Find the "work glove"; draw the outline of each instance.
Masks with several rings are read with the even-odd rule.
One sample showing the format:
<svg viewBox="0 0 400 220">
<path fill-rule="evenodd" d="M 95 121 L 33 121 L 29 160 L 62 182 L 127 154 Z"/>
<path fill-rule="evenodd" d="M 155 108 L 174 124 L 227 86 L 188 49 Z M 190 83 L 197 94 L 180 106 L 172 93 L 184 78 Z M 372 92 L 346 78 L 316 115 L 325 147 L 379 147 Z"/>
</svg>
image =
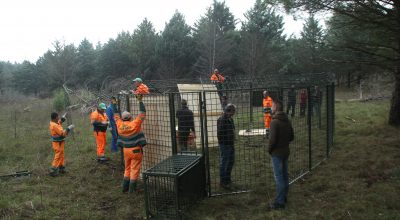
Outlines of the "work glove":
<svg viewBox="0 0 400 220">
<path fill-rule="evenodd" d="M 73 130 L 75 126 L 72 124 L 68 126 L 66 130 L 69 132 L 69 131 Z"/>
<path fill-rule="evenodd" d="M 67 111 L 66 113 L 62 115 L 61 120 L 61 122 L 65 122 L 66 121 Z"/>
<path fill-rule="evenodd" d="M 143 97 L 143 95 L 139 94 L 137 96 L 136 94 L 136 98 L 140 103 L 142 101 Z"/>
</svg>

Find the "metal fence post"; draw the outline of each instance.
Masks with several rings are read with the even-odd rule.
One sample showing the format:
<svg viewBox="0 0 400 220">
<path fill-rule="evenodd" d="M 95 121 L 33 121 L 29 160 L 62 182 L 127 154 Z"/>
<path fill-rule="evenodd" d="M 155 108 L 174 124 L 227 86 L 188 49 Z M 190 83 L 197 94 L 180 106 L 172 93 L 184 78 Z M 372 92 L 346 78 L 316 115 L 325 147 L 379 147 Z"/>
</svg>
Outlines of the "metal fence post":
<svg viewBox="0 0 400 220">
<path fill-rule="evenodd" d="M 202 133 L 203 131 L 204 140 L 206 161 L 207 179 L 208 180 L 207 184 L 208 192 L 208 196 L 210 197 L 212 193 L 211 189 L 210 168 L 209 155 L 208 136 L 207 114 L 206 100 L 207 100 L 205 91 L 203 91 L 203 99 L 202 106 L 201 110 L 203 111 L 202 117 L 203 115 Z"/>
<path fill-rule="evenodd" d="M 331 97 L 329 85 L 327 85 L 326 88 L 326 105 L 327 103 L 326 110 L 326 121 L 327 125 L 326 130 L 327 133 L 326 138 L 326 158 L 329 158 L 330 143 L 331 133 L 330 129 L 331 127 L 330 123 L 331 123 L 330 117 L 331 105 Z"/>
<path fill-rule="evenodd" d="M 250 104 L 250 124 L 253 125 L 253 87 L 251 81 L 250 83 L 250 100 L 249 98 L 250 102 L 249 102 Z"/>
<path fill-rule="evenodd" d="M 174 94 L 175 93 L 169 93 L 169 99 L 170 121 L 171 137 L 172 149 L 172 153 L 173 155 L 177 154 L 177 149 L 176 132 L 175 114 L 175 113 Z"/>
<path fill-rule="evenodd" d="M 335 83 L 332 83 L 332 148 L 334 143 L 335 126 Z"/>
<path fill-rule="evenodd" d="M 127 95 L 126 95 L 125 99 L 126 98 L 125 102 L 126 100 L 126 109 L 129 113 L 130 111 L 130 105 L 129 101 L 130 103 L 129 97 L 131 96 Z"/>
<path fill-rule="evenodd" d="M 312 136 L 311 127 L 312 129 L 311 120 L 312 108 L 311 91 L 310 87 L 307 87 L 308 99 L 308 114 L 307 118 L 308 130 L 308 135 L 309 159 L 309 171 L 311 171 L 312 167 L 312 139 L 310 138 L 312 138 L 311 134 Z"/>
</svg>

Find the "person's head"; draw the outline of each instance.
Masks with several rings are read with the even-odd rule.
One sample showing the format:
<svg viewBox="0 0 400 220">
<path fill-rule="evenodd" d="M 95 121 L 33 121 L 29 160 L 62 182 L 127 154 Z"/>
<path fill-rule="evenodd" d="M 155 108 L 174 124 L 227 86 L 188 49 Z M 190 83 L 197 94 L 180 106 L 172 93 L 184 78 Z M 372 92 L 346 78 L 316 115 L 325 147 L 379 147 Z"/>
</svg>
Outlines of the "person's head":
<svg viewBox="0 0 400 220">
<path fill-rule="evenodd" d="M 51 115 L 51 121 L 57 122 L 59 119 L 58 113 L 54 112 L 52 112 Z"/>
<path fill-rule="evenodd" d="M 135 78 L 133 81 L 135 85 L 136 86 L 137 86 L 141 85 L 143 81 L 142 80 L 142 79 L 138 77 L 139 78 Z"/>
<path fill-rule="evenodd" d="M 231 117 L 235 114 L 236 110 L 236 106 L 230 103 L 228 104 L 227 104 L 224 110 L 224 114 L 229 117 Z"/>
<path fill-rule="evenodd" d="M 100 103 L 98 106 L 97 110 L 102 113 L 102 111 L 103 113 L 105 109 L 106 111 L 106 105 L 104 103 Z"/>
<path fill-rule="evenodd" d="M 131 113 L 127 111 L 124 111 L 121 115 L 122 120 L 126 121 L 130 120 L 132 116 L 131 117 Z"/>
<path fill-rule="evenodd" d="M 111 98 L 111 102 L 110 100 L 111 104 L 117 104 L 117 98 L 113 96 Z"/>
<path fill-rule="evenodd" d="M 294 90 L 295 88 L 295 86 L 293 85 L 291 85 L 291 90 Z"/>
<path fill-rule="evenodd" d="M 269 91 L 265 90 L 264 92 L 263 90 L 263 94 L 264 98 L 268 97 L 269 95 Z"/>
<path fill-rule="evenodd" d="M 283 111 L 283 105 L 281 101 L 277 100 L 278 101 L 274 101 L 274 109 L 272 109 L 272 113 Z"/>
<path fill-rule="evenodd" d="M 219 71 L 216 67 L 214 70 L 214 73 L 219 73 Z"/>
<path fill-rule="evenodd" d="M 182 107 L 187 107 L 187 101 L 184 99 L 182 99 L 181 102 Z"/>
<path fill-rule="evenodd" d="M 226 95 L 223 95 L 222 98 L 222 100 L 227 100 L 228 99 Z"/>
</svg>

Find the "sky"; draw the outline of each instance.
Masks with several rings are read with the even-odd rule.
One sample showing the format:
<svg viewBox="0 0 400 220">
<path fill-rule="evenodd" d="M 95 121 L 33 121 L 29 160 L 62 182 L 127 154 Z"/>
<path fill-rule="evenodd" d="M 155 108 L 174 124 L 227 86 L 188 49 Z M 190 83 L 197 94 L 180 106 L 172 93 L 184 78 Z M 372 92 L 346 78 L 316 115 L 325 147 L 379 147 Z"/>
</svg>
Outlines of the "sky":
<svg viewBox="0 0 400 220">
<path fill-rule="evenodd" d="M 188 25 L 193 26 L 200 17 L 205 14 L 207 8 L 212 5 L 213 0 L 0 0 L 0 61 L 7 61 L 20 63 L 26 60 L 34 63 L 48 50 L 54 49 L 53 43 L 57 40 L 78 46 L 85 37 L 95 46 L 98 42 L 104 44 L 111 38 L 115 39 L 123 30 L 132 33 L 145 17 L 152 22 L 157 32 L 162 31 L 176 10 L 183 14 Z M 224 0 L 238 21 L 245 21 L 244 15 L 254 4 L 255 0 Z M 286 35 L 299 35 L 302 28 L 301 20 L 294 21 L 290 15 L 284 17 Z"/>
</svg>

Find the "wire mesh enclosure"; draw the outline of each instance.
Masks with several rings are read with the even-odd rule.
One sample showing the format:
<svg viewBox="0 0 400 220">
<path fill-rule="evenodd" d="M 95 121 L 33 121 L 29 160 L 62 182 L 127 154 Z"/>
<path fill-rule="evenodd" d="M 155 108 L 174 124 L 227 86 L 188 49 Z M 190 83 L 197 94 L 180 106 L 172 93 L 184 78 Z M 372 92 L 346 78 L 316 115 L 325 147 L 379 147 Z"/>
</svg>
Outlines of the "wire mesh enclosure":
<svg viewBox="0 0 400 220">
<path fill-rule="evenodd" d="M 294 141 L 290 143 L 289 172 L 290 183 L 294 182 L 309 172 L 329 156 L 333 146 L 334 122 L 334 86 L 329 76 L 320 74 L 312 77 L 299 77 L 281 76 L 274 79 L 244 80 L 229 79 L 222 89 L 217 89 L 216 85 L 203 83 L 187 84 L 165 84 L 154 82 L 147 83 L 155 92 L 143 99 L 148 112 L 143 128 L 149 144 L 145 147 L 143 168 L 148 186 L 146 197 L 149 215 L 160 215 L 157 210 L 163 210 L 166 204 L 174 205 L 175 209 L 171 213 L 163 212 L 167 216 L 182 216 L 183 209 L 178 195 L 177 186 L 186 182 L 177 180 L 178 174 L 173 173 L 165 174 L 163 169 L 170 169 L 167 161 L 180 160 L 175 156 L 191 153 L 204 156 L 204 166 L 187 173 L 196 176 L 205 174 L 205 182 L 204 186 L 208 196 L 213 196 L 251 191 L 261 187 L 274 186 L 271 158 L 268 152 L 268 144 L 269 140 L 263 103 L 263 91 L 268 90 L 272 99 L 281 101 L 294 129 Z M 236 111 L 232 118 L 235 130 L 232 149 L 230 153 L 233 159 L 230 163 L 232 187 L 228 188 L 224 187 L 221 166 L 223 164 L 225 151 L 218 142 L 218 119 L 223 115 L 224 109 L 230 103 L 236 105 Z M 120 97 L 122 110 L 127 110 L 133 113 L 138 113 L 138 103 L 132 95 Z M 181 117 L 183 111 L 191 117 Z"/>
<path fill-rule="evenodd" d="M 162 219 L 180 219 L 184 218 L 184 212 L 182 212 L 200 199 L 206 196 L 206 184 L 204 164 L 204 156 L 193 154 L 178 154 L 169 157 L 150 169 L 144 172 L 146 212 L 147 218 Z"/>
</svg>

